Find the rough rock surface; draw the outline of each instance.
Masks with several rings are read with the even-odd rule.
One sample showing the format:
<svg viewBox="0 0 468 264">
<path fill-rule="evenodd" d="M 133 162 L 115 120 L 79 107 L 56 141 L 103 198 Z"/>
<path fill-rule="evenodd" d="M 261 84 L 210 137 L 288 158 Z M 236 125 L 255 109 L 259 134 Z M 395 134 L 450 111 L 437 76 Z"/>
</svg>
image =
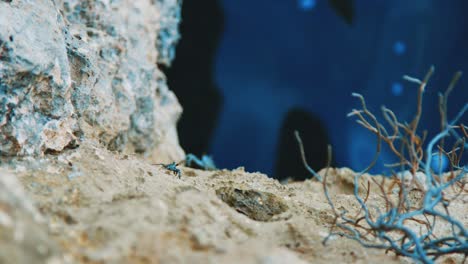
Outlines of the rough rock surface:
<svg viewBox="0 0 468 264">
<path fill-rule="evenodd" d="M 165 77 L 157 65 L 169 64 L 174 56 L 173 50 L 178 38 L 177 26 L 179 21 L 180 3 L 176 0 L 125 0 L 117 1 L 95 0 L 41 0 L 33 1 L 20 0 L 16 1 L 0 1 L 0 155 L 36 155 L 48 152 L 58 152 L 68 147 L 75 147 L 84 138 L 96 138 L 110 149 L 131 153 L 144 153 L 146 157 L 154 160 L 165 161 L 182 159 L 184 154 L 178 143 L 175 126 L 182 109 L 173 93 L 167 88 Z"/>
<path fill-rule="evenodd" d="M 45 220 L 36 208 L 24 191 L 23 187 L 16 176 L 0 169 L 0 263 L 43 263 L 53 261 L 54 257 L 58 255 L 58 247 L 49 235 Z"/>
</svg>

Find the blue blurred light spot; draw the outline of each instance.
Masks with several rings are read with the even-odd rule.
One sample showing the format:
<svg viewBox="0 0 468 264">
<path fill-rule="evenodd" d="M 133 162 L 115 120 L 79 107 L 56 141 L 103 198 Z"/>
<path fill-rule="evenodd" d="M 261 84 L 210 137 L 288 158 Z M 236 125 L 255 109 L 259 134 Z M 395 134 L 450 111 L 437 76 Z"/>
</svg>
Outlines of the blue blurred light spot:
<svg viewBox="0 0 468 264">
<path fill-rule="evenodd" d="M 398 82 L 395 82 L 392 84 L 391 91 L 394 96 L 400 96 L 403 92 L 404 87 L 403 86 L 402 84 Z"/>
<path fill-rule="evenodd" d="M 405 53 L 406 49 L 406 44 L 404 42 L 400 41 L 396 41 L 393 46 L 393 50 L 396 55 L 403 55 Z"/>
<path fill-rule="evenodd" d="M 299 6 L 302 10 L 307 11 L 311 10 L 312 9 L 316 6 L 316 0 L 298 0 Z"/>
<path fill-rule="evenodd" d="M 375 156 L 377 144 L 374 137 L 370 136 L 367 131 L 360 129 L 356 127 L 352 127 L 350 131 L 348 145 L 348 157 L 349 161 L 347 162 L 351 168 L 356 171 L 359 171 L 365 168 L 371 163 Z M 384 166 L 387 164 L 395 163 L 397 160 L 390 154 L 388 149 L 383 148 L 381 151 L 380 156 L 376 163 L 371 170 L 372 173 L 384 174 L 390 172 L 388 168 Z"/>
<path fill-rule="evenodd" d="M 449 161 L 447 157 L 443 154 L 436 152 L 438 153 L 433 153 L 431 160 L 431 166 L 432 170 L 437 173 L 439 172 L 443 172 L 447 170 L 449 163 Z"/>
</svg>

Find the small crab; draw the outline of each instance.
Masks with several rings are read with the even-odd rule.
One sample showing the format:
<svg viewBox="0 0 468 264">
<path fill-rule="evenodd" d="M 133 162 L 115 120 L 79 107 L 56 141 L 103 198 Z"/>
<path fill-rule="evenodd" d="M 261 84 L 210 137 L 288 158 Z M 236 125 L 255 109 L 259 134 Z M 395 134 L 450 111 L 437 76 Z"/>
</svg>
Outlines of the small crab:
<svg viewBox="0 0 468 264">
<path fill-rule="evenodd" d="M 155 164 L 153 165 L 158 165 L 162 166 L 167 170 L 172 172 L 176 175 L 177 175 L 180 180 L 181 176 L 181 172 L 179 168 L 177 168 L 178 164 L 179 166 L 181 162 L 177 163 L 175 162 L 171 162 L 173 163 L 165 164 Z"/>
</svg>

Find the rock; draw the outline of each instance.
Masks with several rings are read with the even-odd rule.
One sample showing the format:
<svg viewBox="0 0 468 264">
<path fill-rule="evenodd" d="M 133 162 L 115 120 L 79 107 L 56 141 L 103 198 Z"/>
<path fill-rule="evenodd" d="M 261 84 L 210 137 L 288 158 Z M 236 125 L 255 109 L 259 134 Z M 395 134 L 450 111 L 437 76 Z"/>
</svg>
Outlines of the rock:
<svg viewBox="0 0 468 264">
<path fill-rule="evenodd" d="M 4 170 L 0 170 L 0 263 L 51 263 L 54 259 L 58 259 L 58 249 L 56 245 L 49 235 L 44 220 L 24 191 L 22 186 L 16 176 Z"/>
<path fill-rule="evenodd" d="M 40 155 L 47 152 L 59 152 L 66 148 L 75 147 L 86 137 L 98 140 L 110 149 L 130 153 L 140 153 L 155 161 L 181 160 L 185 156 L 179 145 L 175 126 L 182 110 L 175 96 L 167 87 L 165 77 L 157 65 L 169 65 L 174 56 L 174 47 L 179 37 L 177 29 L 180 16 L 180 2 L 175 0 L 158 0 L 114 1 L 94 0 L 80 1 L 68 0 L 50 1 L 46 0 L 24 1 L 0 1 L 0 155 Z"/>
</svg>

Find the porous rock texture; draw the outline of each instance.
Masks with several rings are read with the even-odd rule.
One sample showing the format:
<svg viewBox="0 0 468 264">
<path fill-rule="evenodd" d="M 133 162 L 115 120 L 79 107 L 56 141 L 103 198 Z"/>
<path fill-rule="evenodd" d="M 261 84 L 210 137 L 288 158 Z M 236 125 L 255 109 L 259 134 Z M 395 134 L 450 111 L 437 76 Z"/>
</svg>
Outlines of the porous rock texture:
<svg viewBox="0 0 468 264">
<path fill-rule="evenodd" d="M 0 169 L 0 263 L 42 263 L 53 260 L 54 256 L 58 253 L 58 247 L 49 235 L 45 220 L 36 208 L 25 192 L 22 185 L 18 180 L 16 176 Z"/>
<path fill-rule="evenodd" d="M 142 153 L 146 158 L 156 161 L 182 160 L 184 154 L 178 143 L 175 125 L 182 110 L 173 93 L 167 88 L 165 77 L 157 65 L 169 65 L 174 56 L 173 51 L 179 36 L 177 30 L 181 4 L 175 0 L 15 0 L 11 1 L 0 1 L 0 155 L 40 155 L 50 152 L 59 152 L 68 147 L 76 147 L 86 138 L 96 138 L 109 149 L 132 153 Z"/>
</svg>

